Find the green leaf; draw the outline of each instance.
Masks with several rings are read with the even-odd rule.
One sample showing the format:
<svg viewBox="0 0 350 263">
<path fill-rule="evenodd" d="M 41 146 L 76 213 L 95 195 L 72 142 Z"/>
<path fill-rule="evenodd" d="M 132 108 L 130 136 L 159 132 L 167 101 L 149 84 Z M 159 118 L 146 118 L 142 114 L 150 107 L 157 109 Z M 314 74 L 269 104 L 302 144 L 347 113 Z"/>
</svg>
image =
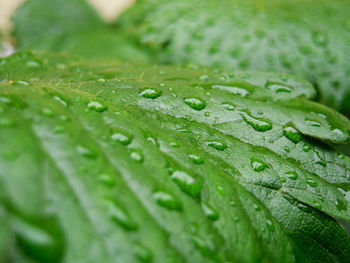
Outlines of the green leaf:
<svg viewBox="0 0 350 263">
<path fill-rule="evenodd" d="M 287 72 L 299 75 L 311 81 L 320 91 L 321 101 L 345 113 L 350 115 L 350 90 L 349 86 L 350 78 L 350 71 L 348 59 L 350 55 L 350 25 L 348 17 L 350 6 L 347 0 L 332 1 L 324 0 L 295 1 L 275 0 L 249 0 L 245 1 L 233 0 L 227 1 L 201 0 L 177 0 L 169 1 L 147 0 L 140 1 L 123 15 L 119 23 L 124 25 L 124 34 L 129 35 L 131 39 L 144 46 L 144 50 L 154 56 L 157 61 L 167 63 L 182 63 L 187 62 L 218 67 L 227 70 L 234 68 L 249 69 L 268 71 Z"/>
<path fill-rule="evenodd" d="M 275 73 L 220 72 L 191 66 L 183 68 L 125 64 L 111 59 L 85 60 L 75 56 L 22 52 L 0 60 L 0 203 L 9 223 L 8 229 L 14 237 L 6 256 L 10 261 L 63 262 L 332 262 L 347 262 L 350 256 L 350 238 L 334 218 L 350 221 L 350 160 L 329 145 L 350 142 L 350 121 L 335 111 L 310 101 L 316 95 L 312 85 L 296 77 Z M 290 92 L 277 92 L 270 84 L 289 88 Z"/>
<path fill-rule="evenodd" d="M 122 37 L 118 36 L 112 26 L 106 24 L 100 19 L 95 11 L 88 4 L 85 0 L 30 0 L 23 3 L 17 11 L 12 19 L 14 24 L 14 30 L 13 34 L 17 42 L 16 48 L 20 50 L 25 49 L 32 49 L 50 51 L 60 51 L 69 52 L 90 58 L 93 57 L 111 57 L 133 61 L 148 61 L 148 57 L 142 52 L 137 50 L 136 46 L 130 43 Z"/>
</svg>

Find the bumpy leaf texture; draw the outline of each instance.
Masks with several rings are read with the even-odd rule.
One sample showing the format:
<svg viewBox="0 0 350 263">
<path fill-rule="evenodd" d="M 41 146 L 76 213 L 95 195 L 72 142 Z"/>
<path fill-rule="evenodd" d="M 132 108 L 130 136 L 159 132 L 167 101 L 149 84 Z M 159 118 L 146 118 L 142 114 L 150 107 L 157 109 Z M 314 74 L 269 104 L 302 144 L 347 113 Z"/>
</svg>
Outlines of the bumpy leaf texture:
<svg viewBox="0 0 350 263">
<path fill-rule="evenodd" d="M 0 60 L 0 230 L 0 257 L 10 262 L 223 262 L 348 262 L 350 255 L 350 238 L 335 219 L 350 220 L 349 192 L 350 184 L 350 159 L 333 149 L 329 144 L 349 142 L 350 124 L 348 119 L 333 110 L 309 100 L 316 95 L 312 85 L 300 79 L 283 74 L 265 73 L 222 72 L 205 69 L 132 65 L 109 60 L 86 60 L 65 55 L 37 54 L 22 52 Z"/>
<path fill-rule="evenodd" d="M 143 0 L 124 14 L 121 23 L 125 25 L 125 32 L 131 36 L 136 42 L 140 43 L 161 62 L 168 63 L 181 63 L 188 62 L 219 67 L 229 71 L 237 68 L 269 71 L 286 72 L 297 74 L 311 81 L 320 91 L 321 101 L 345 113 L 350 115 L 350 68 L 348 63 L 350 56 L 350 0 L 331 1 L 325 0 L 299 0 L 295 1 L 277 0 L 224 0 L 220 1 L 210 0 Z"/>
<path fill-rule="evenodd" d="M 18 50 L 25 49 L 32 49 L 50 51 L 63 51 L 81 55 L 87 57 L 111 57 L 133 61 L 139 61 L 148 62 L 148 56 L 143 52 L 138 50 L 134 44 L 127 41 L 123 36 L 119 36 L 112 27 L 106 24 L 89 5 L 85 0 L 28 0 L 20 7 L 13 17 L 14 29 L 13 35 L 17 43 L 16 47 Z"/>
</svg>

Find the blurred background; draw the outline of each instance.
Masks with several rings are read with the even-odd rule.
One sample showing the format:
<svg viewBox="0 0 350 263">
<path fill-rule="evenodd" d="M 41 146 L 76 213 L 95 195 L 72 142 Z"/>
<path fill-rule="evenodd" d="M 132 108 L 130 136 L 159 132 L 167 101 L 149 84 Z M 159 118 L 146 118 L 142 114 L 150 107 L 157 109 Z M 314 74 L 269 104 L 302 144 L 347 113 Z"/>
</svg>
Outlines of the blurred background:
<svg viewBox="0 0 350 263">
<path fill-rule="evenodd" d="M 95 8 L 99 14 L 104 20 L 108 22 L 112 21 L 124 10 L 131 5 L 132 5 L 135 0 L 87 0 L 91 5 L 91 6 Z M 10 41 L 8 37 L 12 29 L 11 17 L 15 11 L 25 0 L 0 0 L 0 31 L 4 36 L 4 48 L 11 49 L 10 45 Z"/>
</svg>

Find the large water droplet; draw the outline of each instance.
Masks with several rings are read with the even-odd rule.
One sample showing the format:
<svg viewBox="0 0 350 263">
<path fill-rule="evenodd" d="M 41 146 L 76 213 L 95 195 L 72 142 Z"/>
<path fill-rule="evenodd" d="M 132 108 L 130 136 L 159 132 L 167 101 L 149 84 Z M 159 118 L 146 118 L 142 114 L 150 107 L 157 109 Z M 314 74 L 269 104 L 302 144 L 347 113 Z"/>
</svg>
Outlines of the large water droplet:
<svg viewBox="0 0 350 263">
<path fill-rule="evenodd" d="M 108 200 L 107 202 L 106 200 L 108 207 L 108 214 L 111 219 L 116 222 L 126 230 L 131 231 L 137 230 L 137 228 L 138 228 L 136 224 L 124 210 L 125 209 L 123 209 L 113 202 Z"/>
<path fill-rule="evenodd" d="M 202 207 L 203 211 L 207 218 L 213 221 L 215 221 L 219 219 L 219 215 L 218 212 L 217 212 L 212 208 L 208 205 L 204 203 L 202 203 Z"/>
<path fill-rule="evenodd" d="M 315 151 L 314 154 L 314 163 L 322 166 L 325 167 L 327 166 L 327 163 L 321 158 L 319 153 Z"/>
<path fill-rule="evenodd" d="M 247 90 L 241 87 L 232 86 L 224 85 L 213 85 L 212 87 L 213 89 L 217 89 L 225 91 L 227 91 L 232 94 L 242 96 L 240 97 L 245 97 L 251 93 Z"/>
<path fill-rule="evenodd" d="M 211 141 L 207 142 L 207 145 L 217 150 L 218 150 L 222 151 L 226 149 L 227 147 L 226 143 L 218 141 Z"/>
<path fill-rule="evenodd" d="M 254 171 L 259 172 L 263 171 L 264 170 L 268 167 L 268 166 L 269 165 L 264 162 L 260 160 L 255 158 L 251 158 L 251 165 Z"/>
<path fill-rule="evenodd" d="M 176 171 L 171 175 L 171 179 L 179 186 L 182 191 L 192 196 L 193 198 L 198 199 L 200 198 L 201 188 L 201 184 L 196 181 L 196 179 L 184 172 L 180 171 Z"/>
<path fill-rule="evenodd" d="M 235 109 L 235 105 L 229 102 L 225 102 L 221 104 L 224 109 L 230 111 L 236 110 Z"/>
<path fill-rule="evenodd" d="M 264 132 L 269 130 L 272 129 L 272 122 L 266 119 L 262 119 L 253 117 L 250 115 L 244 112 L 241 113 L 241 114 L 245 122 L 250 125 L 253 129 L 260 132 Z"/>
<path fill-rule="evenodd" d="M 161 91 L 157 90 L 159 89 L 147 87 L 145 88 L 143 88 L 139 94 L 141 96 L 145 98 L 154 99 L 158 98 L 161 94 Z"/>
<path fill-rule="evenodd" d="M 205 108 L 206 106 L 206 104 L 203 99 L 196 97 L 192 97 L 190 98 L 186 98 L 185 97 L 184 102 L 188 105 L 193 109 L 199 111 Z"/>
<path fill-rule="evenodd" d="M 163 207 L 168 208 L 166 209 L 181 211 L 182 209 L 182 203 L 172 195 L 168 193 L 162 191 L 158 191 L 154 193 L 153 196 L 158 204 Z"/>
<path fill-rule="evenodd" d="M 93 101 L 89 102 L 87 106 L 89 110 L 92 110 L 98 112 L 102 112 L 106 110 L 107 110 L 108 107 L 101 102 L 96 101 Z"/>
<path fill-rule="evenodd" d="M 297 130 L 293 127 L 290 125 L 288 124 L 283 127 L 283 132 L 286 137 L 295 143 L 298 143 L 302 138 L 302 137 L 298 130 Z"/>
</svg>

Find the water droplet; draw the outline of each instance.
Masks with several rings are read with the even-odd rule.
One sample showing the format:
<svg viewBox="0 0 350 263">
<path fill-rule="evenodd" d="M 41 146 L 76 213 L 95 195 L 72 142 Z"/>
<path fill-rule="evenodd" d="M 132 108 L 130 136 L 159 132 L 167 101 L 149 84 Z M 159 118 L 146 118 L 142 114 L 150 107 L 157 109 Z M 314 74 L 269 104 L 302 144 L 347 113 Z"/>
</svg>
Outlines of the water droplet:
<svg viewBox="0 0 350 263">
<path fill-rule="evenodd" d="M 232 207 L 236 207 L 237 205 L 236 201 L 232 200 L 230 203 L 230 204 Z"/>
<path fill-rule="evenodd" d="M 322 166 L 325 167 L 327 166 L 327 163 L 321 158 L 319 153 L 318 152 L 314 152 L 314 163 Z"/>
<path fill-rule="evenodd" d="M 218 185 L 217 188 L 218 192 L 223 196 L 227 195 L 226 194 L 226 191 L 223 186 Z"/>
<path fill-rule="evenodd" d="M 205 75 L 203 75 L 199 77 L 199 80 L 202 81 L 208 81 L 209 80 L 209 76 Z"/>
<path fill-rule="evenodd" d="M 175 148 L 179 147 L 179 144 L 176 142 L 171 142 L 170 145 L 171 147 Z"/>
<path fill-rule="evenodd" d="M 269 230 L 273 231 L 275 228 L 273 222 L 271 220 L 267 220 L 266 223 Z"/>
<path fill-rule="evenodd" d="M 224 91 L 228 91 L 229 93 L 243 97 L 245 97 L 249 95 L 250 93 L 249 91 L 241 87 L 232 86 L 222 85 L 213 85 L 212 88 L 215 89 L 223 90 Z"/>
<path fill-rule="evenodd" d="M 261 209 L 261 207 L 259 205 L 255 204 L 253 204 L 253 206 L 256 211 L 260 211 Z"/>
<path fill-rule="evenodd" d="M 127 145 L 131 143 L 132 140 L 133 139 L 128 136 L 124 134 L 120 133 L 115 133 L 111 135 L 111 139 L 114 141 L 116 141 L 124 145 Z"/>
<path fill-rule="evenodd" d="M 190 154 L 188 155 L 190 159 L 191 159 L 194 164 L 202 164 L 204 162 L 202 158 L 199 156 L 194 154 Z"/>
<path fill-rule="evenodd" d="M 145 88 L 143 88 L 139 94 L 141 96 L 145 98 L 154 99 L 158 98 L 161 94 L 161 91 L 157 90 L 159 89 L 147 87 Z"/>
<path fill-rule="evenodd" d="M 266 88 L 270 90 L 275 93 L 291 93 L 293 90 L 293 88 L 284 84 L 278 83 L 269 82 L 266 84 Z"/>
<path fill-rule="evenodd" d="M 143 162 L 144 158 L 141 152 L 133 151 L 130 153 L 131 160 L 132 159 L 135 161 L 140 163 Z"/>
<path fill-rule="evenodd" d="M 200 199 L 201 188 L 202 188 L 201 184 L 197 182 L 195 178 L 182 171 L 176 171 L 171 175 L 171 179 L 179 186 L 181 190 L 196 199 Z"/>
<path fill-rule="evenodd" d="M 60 120 L 65 121 L 70 121 L 70 118 L 66 115 L 60 115 L 59 118 Z"/>
<path fill-rule="evenodd" d="M 216 141 L 211 141 L 207 142 L 207 145 L 217 150 L 223 151 L 224 150 L 228 147 L 227 146 L 224 142 Z"/>
<path fill-rule="evenodd" d="M 347 210 L 347 202 L 342 199 L 338 197 L 336 200 L 336 206 L 339 211 L 346 210 Z"/>
<path fill-rule="evenodd" d="M 320 31 L 313 31 L 312 34 L 312 39 L 316 45 L 322 47 L 326 47 L 328 44 L 328 38 L 326 34 Z"/>
<path fill-rule="evenodd" d="M 98 83 L 104 83 L 107 81 L 105 79 L 101 78 L 100 78 L 95 81 Z"/>
<path fill-rule="evenodd" d="M 140 262 L 144 263 L 148 263 L 152 262 L 153 256 L 152 252 L 147 248 L 139 244 L 135 244 L 137 245 L 134 245 L 135 256 L 137 257 Z"/>
<path fill-rule="evenodd" d="M 38 68 L 42 66 L 42 62 L 38 60 L 28 60 L 25 65 L 28 67 L 33 68 Z"/>
<path fill-rule="evenodd" d="M 235 105 L 231 104 L 233 103 L 226 102 L 221 104 L 224 109 L 230 111 L 236 110 L 235 109 Z"/>
<path fill-rule="evenodd" d="M 208 111 L 207 110 L 204 114 L 205 117 L 210 117 L 211 113 Z"/>
<path fill-rule="evenodd" d="M 56 134 L 61 134 L 65 132 L 65 128 L 63 126 L 57 125 L 56 127 L 55 125 L 53 132 Z"/>
<path fill-rule="evenodd" d="M 15 122 L 11 119 L 4 117 L 2 118 L 0 118 L 0 127 L 13 127 L 15 126 Z"/>
<path fill-rule="evenodd" d="M 53 98 L 64 106 L 68 106 L 68 102 L 61 96 L 54 96 Z"/>
<path fill-rule="evenodd" d="M 122 227 L 126 230 L 130 231 L 134 231 L 138 228 L 136 224 L 124 210 L 112 201 L 106 200 L 106 201 L 108 208 L 108 214 L 111 219 L 112 220 L 116 222 Z"/>
<path fill-rule="evenodd" d="M 46 116 L 49 116 L 50 117 L 54 115 L 53 111 L 49 108 L 45 108 L 43 109 L 42 110 L 42 114 Z"/>
<path fill-rule="evenodd" d="M 206 104 L 203 99 L 195 97 L 190 97 L 192 98 L 184 98 L 184 102 L 188 105 L 193 109 L 199 111 L 205 108 L 206 106 Z"/>
<path fill-rule="evenodd" d="M 107 186 L 112 187 L 116 184 L 115 180 L 111 175 L 107 174 L 101 174 L 99 175 L 98 176 L 98 180 Z"/>
<path fill-rule="evenodd" d="M 307 119 L 305 119 L 305 122 L 309 125 L 313 127 L 321 127 L 321 124 L 318 122 L 313 120 Z"/>
<path fill-rule="evenodd" d="M 0 103 L 10 104 L 11 103 L 10 99 L 6 97 L 0 96 Z"/>
<path fill-rule="evenodd" d="M 78 145 L 76 148 L 78 153 L 84 157 L 91 158 L 95 158 L 97 156 L 96 153 L 85 147 L 81 145 Z"/>
<path fill-rule="evenodd" d="M 285 152 L 288 153 L 290 152 L 290 148 L 287 146 L 285 146 L 284 149 Z"/>
<path fill-rule="evenodd" d="M 219 218 L 219 214 L 208 205 L 204 203 L 202 203 L 202 208 L 204 213 L 207 218 L 213 221 L 217 221 Z"/>
<path fill-rule="evenodd" d="M 260 172 L 264 170 L 269 166 L 264 162 L 255 158 L 251 158 L 251 165 L 254 171 L 259 172 Z"/>
<path fill-rule="evenodd" d="M 311 179 L 307 179 L 306 182 L 309 186 L 313 187 L 313 188 L 318 186 L 318 184 L 315 180 Z"/>
<path fill-rule="evenodd" d="M 344 159 L 345 156 L 343 156 L 345 155 L 340 152 L 338 152 L 338 158 L 340 159 Z"/>
<path fill-rule="evenodd" d="M 318 209 L 322 209 L 322 205 L 318 202 L 314 202 L 313 205 L 314 208 Z"/>
<path fill-rule="evenodd" d="M 154 193 L 153 196 L 158 204 L 161 206 L 166 208 L 172 210 L 182 211 L 182 203 L 178 200 L 172 195 L 162 191 L 158 191 Z"/>
<path fill-rule="evenodd" d="M 240 220 L 238 216 L 236 216 L 232 219 L 237 223 L 240 221 Z"/>
<path fill-rule="evenodd" d="M 266 119 L 255 118 L 250 115 L 246 113 L 242 112 L 241 114 L 245 122 L 250 125 L 253 129 L 260 132 L 264 132 L 269 130 L 272 129 L 272 122 Z"/>
<path fill-rule="evenodd" d="M 92 110 L 98 112 L 103 112 L 108 109 L 108 107 L 100 102 L 96 101 L 92 101 L 90 102 L 89 102 L 87 106 L 89 110 Z"/>
<path fill-rule="evenodd" d="M 303 151 L 306 152 L 310 151 L 311 147 L 310 145 L 306 144 L 303 146 Z"/>
<path fill-rule="evenodd" d="M 289 171 L 284 174 L 291 180 L 297 180 L 298 176 L 297 172 L 293 171 Z"/>
<path fill-rule="evenodd" d="M 297 130 L 293 127 L 290 125 L 288 124 L 283 127 L 283 132 L 286 137 L 292 141 L 292 142 L 297 143 L 302 139 L 302 137 L 298 130 Z"/>
</svg>

